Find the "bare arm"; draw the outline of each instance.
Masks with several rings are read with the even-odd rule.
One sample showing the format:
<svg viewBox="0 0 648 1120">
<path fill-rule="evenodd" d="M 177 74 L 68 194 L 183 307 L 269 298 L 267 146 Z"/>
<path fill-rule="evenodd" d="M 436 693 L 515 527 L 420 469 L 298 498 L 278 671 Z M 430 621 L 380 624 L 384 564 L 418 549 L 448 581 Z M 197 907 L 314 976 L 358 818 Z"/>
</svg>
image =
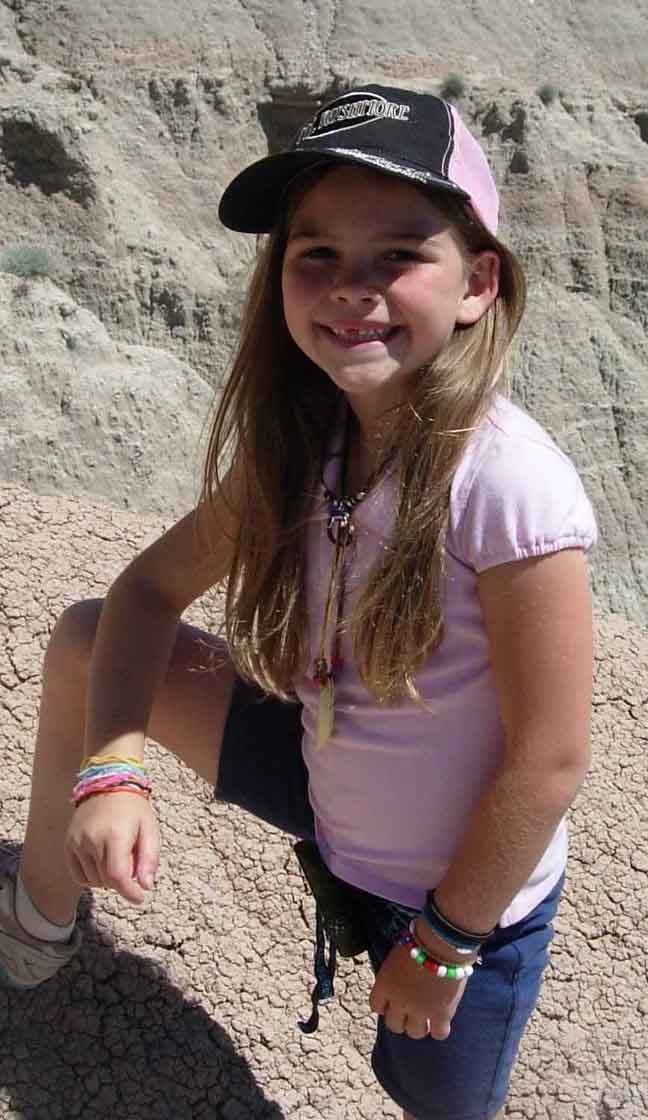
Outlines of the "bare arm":
<svg viewBox="0 0 648 1120">
<path fill-rule="evenodd" d="M 474 808 L 462 843 L 435 894 L 441 909 L 456 926 L 482 931 L 496 924 L 543 854 L 558 823 L 576 793 L 589 763 L 589 730 L 592 662 L 591 611 L 585 559 L 576 549 L 529 561 L 518 561 L 493 568 L 479 577 L 479 590 L 505 732 L 505 746 L 498 767 Z M 371 1010 L 384 1015 L 387 1026 L 415 1037 L 446 1038 L 467 980 L 450 983 L 424 973 L 410 960 L 407 949 L 397 945 L 387 957 L 377 977 L 370 998 Z M 416 927 L 420 939 L 439 960 L 466 962 L 419 920 Z"/>
<path fill-rule="evenodd" d="M 106 598 L 98 628 L 91 661 L 86 728 L 85 754 L 94 754 L 108 751 L 140 756 L 156 689 L 167 671 L 175 639 L 178 622 L 185 608 L 207 590 L 225 578 L 231 563 L 235 525 L 230 506 L 223 503 L 215 510 L 218 535 L 211 549 L 205 550 L 203 535 L 196 535 L 196 510 L 187 515 L 132 561 L 113 584 Z"/>
<path fill-rule="evenodd" d="M 592 634 L 590 598 L 585 558 L 580 550 L 567 550 L 544 557 L 498 566 L 479 576 L 479 591 L 505 733 L 505 749 L 495 773 L 473 812 L 461 847 L 435 893 L 440 908 L 456 925 L 482 931 L 494 925 L 539 861 L 561 819 L 575 795 L 588 769 L 592 672 Z"/>
</svg>

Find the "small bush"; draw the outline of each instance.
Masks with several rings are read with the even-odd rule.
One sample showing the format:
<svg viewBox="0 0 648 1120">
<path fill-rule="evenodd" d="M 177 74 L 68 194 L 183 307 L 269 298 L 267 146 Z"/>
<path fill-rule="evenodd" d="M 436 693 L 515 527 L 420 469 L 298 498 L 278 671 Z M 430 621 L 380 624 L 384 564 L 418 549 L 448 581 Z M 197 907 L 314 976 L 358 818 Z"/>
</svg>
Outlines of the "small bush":
<svg viewBox="0 0 648 1120">
<path fill-rule="evenodd" d="M 46 250 L 40 247 L 25 245 L 15 245 L 5 248 L 0 257 L 0 270 L 20 277 L 45 276 L 49 274 L 50 266 Z"/>
<path fill-rule="evenodd" d="M 461 98 L 465 92 L 465 83 L 462 77 L 455 73 L 450 73 L 445 78 L 441 86 L 440 92 L 442 97 L 447 100 L 451 100 Z"/>
<path fill-rule="evenodd" d="M 554 85 L 550 83 L 544 83 L 537 91 L 538 96 L 545 106 L 552 104 L 556 100 L 559 95 L 559 89 Z"/>
</svg>

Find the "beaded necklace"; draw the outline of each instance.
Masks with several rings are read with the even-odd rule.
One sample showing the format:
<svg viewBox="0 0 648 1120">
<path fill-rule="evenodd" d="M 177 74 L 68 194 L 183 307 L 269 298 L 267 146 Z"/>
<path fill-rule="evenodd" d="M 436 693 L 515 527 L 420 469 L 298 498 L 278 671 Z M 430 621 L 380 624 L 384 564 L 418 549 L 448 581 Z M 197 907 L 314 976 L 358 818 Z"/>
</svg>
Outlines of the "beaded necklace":
<svg viewBox="0 0 648 1120">
<path fill-rule="evenodd" d="M 332 736 L 334 729 L 335 699 L 335 678 L 345 665 L 341 652 L 342 628 L 346 583 L 346 551 L 352 540 L 355 528 L 351 519 L 354 510 L 361 503 L 387 470 L 395 455 L 394 447 L 369 477 L 362 488 L 353 495 L 344 495 L 350 447 L 350 410 L 348 408 L 341 461 L 340 480 L 341 494 L 337 494 L 328 487 L 322 476 L 323 495 L 327 511 L 327 536 L 333 546 L 333 555 L 317 654 L 314 660 L 312 678 L 320 689 L 316 742 L 318 747 L 323 746 Z"/>
</svg>

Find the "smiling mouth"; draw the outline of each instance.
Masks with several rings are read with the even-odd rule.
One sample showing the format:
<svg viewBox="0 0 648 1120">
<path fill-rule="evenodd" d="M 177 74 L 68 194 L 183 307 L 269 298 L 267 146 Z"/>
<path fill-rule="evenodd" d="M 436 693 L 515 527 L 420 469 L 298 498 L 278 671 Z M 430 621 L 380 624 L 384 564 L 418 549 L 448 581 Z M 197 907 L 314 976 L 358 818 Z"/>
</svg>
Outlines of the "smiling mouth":
<svg viewBox="0 0 648 1120">
<path fill-rule="evenodd" d="M 399 326 L 385 326 L 369 328 L 341 327 L 321 324 L 322 328 L 338 342 L 348 346 L 377 342 L 386 343 L 398 330 Z"/>
</svg>

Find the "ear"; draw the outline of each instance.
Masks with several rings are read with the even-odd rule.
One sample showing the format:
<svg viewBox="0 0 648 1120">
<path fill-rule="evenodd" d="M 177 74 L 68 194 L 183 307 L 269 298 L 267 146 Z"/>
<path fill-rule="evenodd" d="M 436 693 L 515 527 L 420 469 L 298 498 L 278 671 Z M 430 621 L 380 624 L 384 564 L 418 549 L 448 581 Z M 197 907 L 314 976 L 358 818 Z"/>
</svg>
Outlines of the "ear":
<svg viewBox="0 0 648 1120">
<path fill-rule="evenodd" d="M 464 295 L 459 307 L 456 322 L 465 325 L 470 325 L 478 321 L 495 300 L 499 289 L 500 263 L 499 255 L 494 250 L 484 250 L 471 258 L 468 266 L 469 270 Z"/>
</svg>

